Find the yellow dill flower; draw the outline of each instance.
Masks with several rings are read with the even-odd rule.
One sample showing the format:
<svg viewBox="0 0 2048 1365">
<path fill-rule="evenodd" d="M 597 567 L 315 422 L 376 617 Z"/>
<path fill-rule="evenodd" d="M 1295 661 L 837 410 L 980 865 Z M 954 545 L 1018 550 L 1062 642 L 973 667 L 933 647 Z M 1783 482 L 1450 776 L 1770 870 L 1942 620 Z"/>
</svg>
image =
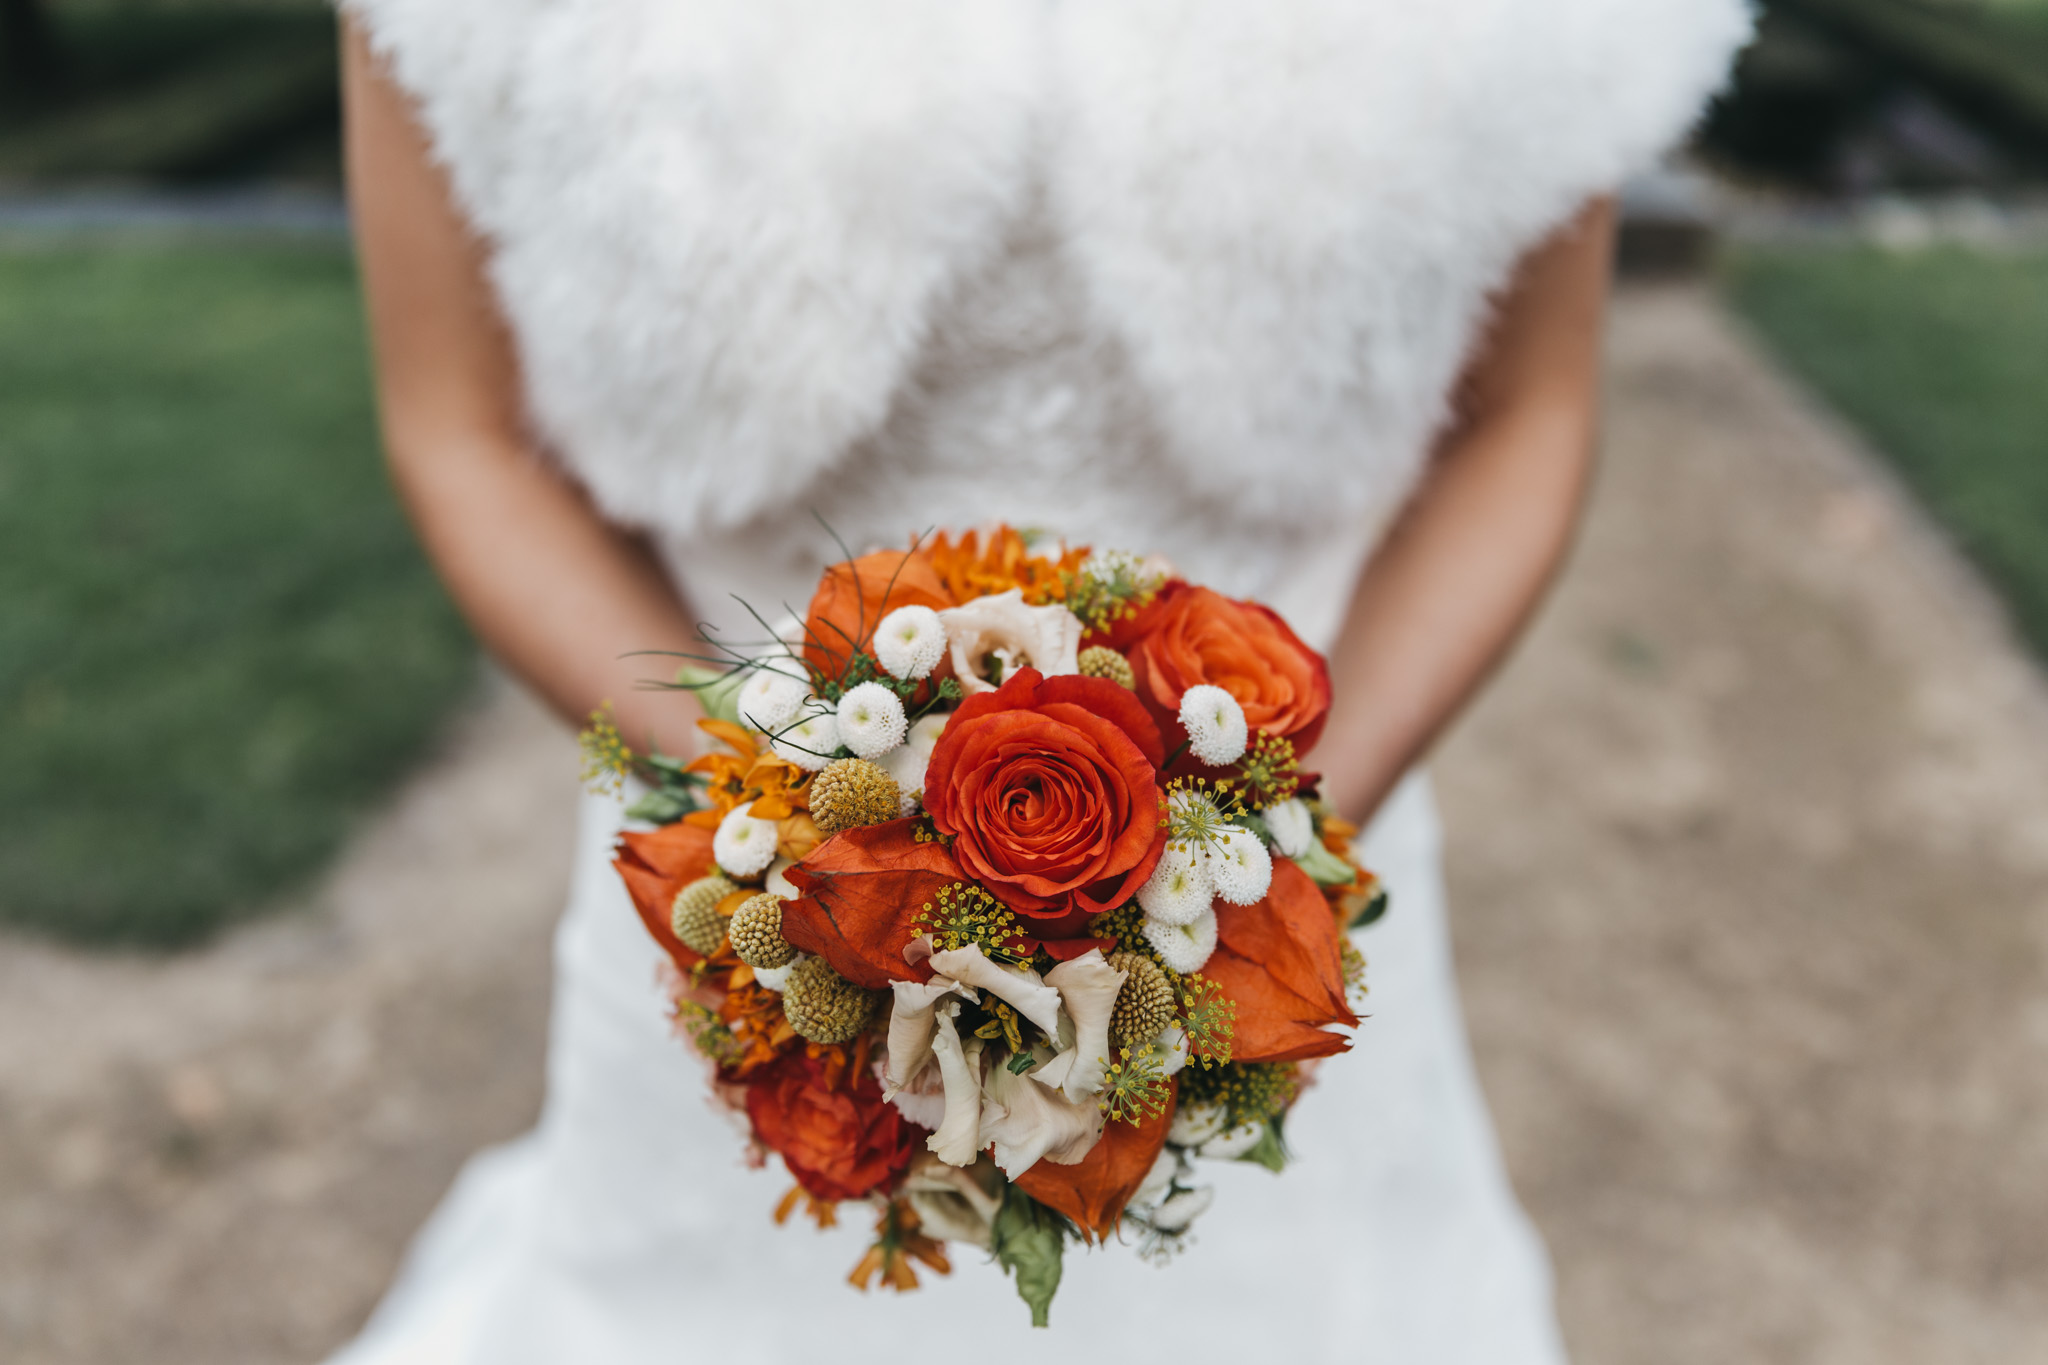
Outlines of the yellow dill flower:
<svg viewBox="0 0 2048 1365">
<path fill-rule="evenodd" d="M 591 794 L 616 796 L 622 792 L 625 778 L 631 773 L 636 756 L 620 735 L 611 711 L 611 703 L 607 700 L 592 712 L 588 723 L 578 736 L 582 756 L 581 781 Z"/>
</svg>

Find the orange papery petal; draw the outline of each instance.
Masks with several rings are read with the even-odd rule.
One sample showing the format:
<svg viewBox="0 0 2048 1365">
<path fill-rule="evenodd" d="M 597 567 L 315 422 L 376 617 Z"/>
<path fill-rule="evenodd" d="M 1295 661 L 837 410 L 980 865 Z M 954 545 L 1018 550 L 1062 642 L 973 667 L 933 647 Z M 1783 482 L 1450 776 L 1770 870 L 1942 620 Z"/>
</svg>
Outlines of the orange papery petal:
<svg viewBox="0 0 2048 1365">
<path fill-rule="evenodd" d="M 869 989 L 885 989 L 893 979 L 928 979 L 930 968 L 906 964 L 902 951 L 915 936 L 911 918 L 945 886 L 965 878 L 942 843 L 917 841 L 911 819 L 843 831 L 822 843 L 786 874 L 802 896 L 783 905 L 782 935 L 797 948 L 822 956 L 841 976 Z"/>
<path fill-rule="evenodd" d="M 1107 1122 L 1101 1139 L 1081 1163 L 1063 1166 L 1042 1159 L 1019 1176 L 1015 1184 L 1031 1197 L 1065 1215 L 1081 1228 L 1088 1241 L 1101 1241 L 1113 1234 L 1123 1209 L 1149 1173 L 1163 1146 L 1174 1106 L 1170 1101 L 1159 1113 L 1138 1127 L 1119 1121 Z"/>
<path fill-rule="evenodd" d="M 1263 967 L 1219 946 L 1201 972 L 1238 1006 L 1230 1058 L 1240 1062 L 1299 1060 L 1344 1051 L 1350 1047 L 1349 1039 L 1322 1026 L 1333 1022 L 1326 1009 L 1302 998 L 1282 984 Z"/>
<path fill-rule="evenodd" d="M 1269 894 L 1251 906 L 1218 906 L 1218 943 L 1229 953 L 1258 965 L 1320 1017 L 1315 1022 L 1355 1025 L 1358 1020 L 1346 1001 L 1339 928 L 1319 887 L 1293 861 L 1275 857 Z M 1241 1003 L 1239 1022 L 1243 1026 L 1245 1006 Z"/>
<path fill-rule="evenodd" d="M 839 677 L 855 648 L 866 650 L 881 619 L 896 608 L 915 604 L 941 610 L 956 604 L 922 550 L 876 552 L 832 565 L 823 576 L 807 612 L 803 653 L 810 668 L 828 677 Z"/>
<path fill-rule="evenodd" d="M 693 825 L 670 824 L 648 832 L 626 832 L 618 839 L 624 851 L 648 868 L 665 876 L 687 881 L 706 875 L 714 868 L 711 835 Z"/>
<path fill-rule="evenodd" d="M 682 887 L 713 870 L 711 833 L 690 825 L 672 824 L 650 832 L 627 832 L 620 836 L 614 865 L 645 928 L 681 970 L 686 971 L 703 959 L 675 938 L 669 924 L 673 898 Z"/>
</svg>

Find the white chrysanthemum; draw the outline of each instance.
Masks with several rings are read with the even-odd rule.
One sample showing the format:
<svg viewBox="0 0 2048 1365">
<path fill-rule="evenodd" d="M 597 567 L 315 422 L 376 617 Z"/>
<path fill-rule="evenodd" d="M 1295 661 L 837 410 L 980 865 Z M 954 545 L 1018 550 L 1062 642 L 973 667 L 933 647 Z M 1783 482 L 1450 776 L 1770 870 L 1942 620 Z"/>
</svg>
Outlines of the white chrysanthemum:
<svg viewBox="0 0 2048 1365">
<path fill-rule="evenodd" d="M 1222 1131 L 1227 1121 L 1227 1112 L 1223 1106 L 1214 1102 L 1198 1102 L 1177 1106 L 1167 1137 L 1167 1142 L 1184 1147 L 1197 1147 Z"/>
<path fill-rule="evenodd" d="M 762 988 L 778 994 L 783 993 L 795 968 L 808 956 L 800 952 L 792 961 L 778 968 L 768 969 L 752 968 L 754 979 Z"/>
<path fill-rule="evenodd" d="M 1200 684 L 1185 690 L 1178 717 L 1188 733 L 1191 753 L 1200 761 L 1211 766 L 1222 766 L 1235 763 L 1244 755 L 1249 737 L 1247 722 L 1241 705 L 1229 692 L 1219 686 Z"/>
<path fill-rule="evenodd" d="M 723 818 L 714 836 L 713 852 L 716 863 L 726 874 L 737 880 L 748 880 L 762 873 L 775 861 L 779 827 L 774 821 L 752 817 L 749 803 L 735 808 Z"/>
<path fill-rule="evenodd" d="M 810 771 L 819 771 L 828 765 L 841 745 L 836 719 L 832 713 L 824 712 L 811 715 L 771 736 L 770 746 L 778 756 L 798 767 Z"/>
<path fill-rule="evenodd" d="M 1189 1063 L 1188 1040 L 1184 1030 L 1179 1025 L 1171 1023 L 1165 1026 L 1154 1041 L 1158 1049 L 1163 1074 L 1170 1076 L 1178 1074 Z"/>
<path fill-rule="evenodd" d="M 1202 1187 L 1173 1195 L 1164 1201 L 1151 1215 L 1149 1221 L 1153 1227 L 1166 1232 L 1178 1232 L 1183 1230 L 1210 1207 L 1214 1198 L 1214 1190 L 1210 1187 Z"/>
<path fill-rule="evenodd" d="M 1218 933 L 1217 919 L 1213 910 L 1207 910 L 1191 923 L 1180 927 L 1148 918 L 1143 925 L 1144 936 L 1171 970 L 1183 974 L 1199 971 L 1207 962 L 1215 949 Z"/>
<path fill-rule="evenodd" d="M 1251 905 L 1266 895 L 1272 879 L 1271 857 L 1263 842 L 1249 830 L 1234 825 L 1220 832 L 1207 845 L 1203 858 L 1217 896 L 1234 905 Z"/>
<path fill-rule="evenodd" d="M 739 690 L 736 706 L 741 720 L 751 728 L 762 733 L 773 733 L 795 720 L 809 694 L 808 684 L 772 663 L 757 668 Z M 794 667 L 787 661 L 782 661 L 781 667 Z"/>
<path fill-rule="evenodd" d="M 902 814 L 908 816 L 916 813 L 930 756 L 947 724 L 951 713 L 934 713 L 923 716 L 909 727 L 903 743 L 876 760 L 897 782 L 902 802 Z"/>
<path fill-rule="evenodd" d="M 1272 837 L 1275 848 L 1284 856 L 1297 859 L 1307 853 L 1314 839 L 1313 818 L 1305 802 L 1297 798 L 1290 798 L 1266 809 L 1261 814 Z"/>
<path fill-rule="evenodd" d="M 1173 1147 L 1163 1145 L 1150 1170 L 1128 1202 L 1128 1206 L 1140 1210 L 1147 1209 L 1166 1197 L 1175 1179 L 1182 1174 L 1183 1160 L 1181 1153 Z"/>
<path fill-rule="evenodd" d="M 873 760 L 898 747 L 907 735 L 907 721 L 901 700 L 886 686 L 878 682 L 865 682 L 850 689 L 841 697 L 836 714 L 839 740 L 859 758 Z"/>
<path fill-rule="evenodd" d="M 785 857 L 778 857 L 768 868 L 764 881 L 764 890 L 771 892 L 784 899 L 797 899 L 800 894 L 786 876 L 787 870 L 796 865 L 795 860 Z"/>
<path fill-rule="evenodd" d="M 1216 891 L 1207 862 L 1201 851 L 1191 846 L 1169 843 L 1153 873 L 1137 894 L 1137 899 L 1149 918 L 1166 925 L 1183 926 L 1192 923 L 1210 909 Z"/>
<path fill-rule="evenodd" d="M 876 659 L 890 675 L 901 680 L 914 681 L 926 678 L 946 654 L 947 633 L 936 611 L 924 606 L 913 605 L 898 608 L 884 616 L 872 638 Z"/>
<path fill-rule="evenodd" d="M 1265 1135 L 1265 1125 L 1261 1123 L 1245 1123 L 1209 1138 L 1201 1144 L 1196 1154 L 1204 1158 L 1221 1159 L 1232 1159 L 1243 1156 L 1259 1145 Z"/>
</svg>

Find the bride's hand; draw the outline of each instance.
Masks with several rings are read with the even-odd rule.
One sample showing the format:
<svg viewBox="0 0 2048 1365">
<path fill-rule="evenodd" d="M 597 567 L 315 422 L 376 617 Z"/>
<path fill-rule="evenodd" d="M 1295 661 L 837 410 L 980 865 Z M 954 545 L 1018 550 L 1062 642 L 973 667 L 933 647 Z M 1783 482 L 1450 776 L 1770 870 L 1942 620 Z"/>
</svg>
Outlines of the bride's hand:
<svg viewBox="0 0 2048 1365">
<path fill-rule="evenodd" d="M 1455 420 L 1439 444 L 1425 478 L 1360 578 L 1331 660 L 1335 698 L 1330 721 L 1309 765 L 1326 774 L 1323 797 L 1348 818 L 1366 820 L 1504 656 L 1531 615 L 1568 547 L 1590 474 L 1596 433 L 1601 330 L 1611 263 L 1614 217 L 1611 201 L 1597 200 L 1523 260 L 1458 390 Z"/>
<path fill-rule="evenodd" d="M 690 615 L 643 544 L 606 523 L 533 449 L 522 413 L 516 358 L 483 273 L 479 246 L 466 230 L 408 105 L 351 23 L 344 36 L 344 86 L 350 195 L 372 334 L 385 445 L 396 484 L 445 583 L 483 643 L 574 724 L 610 700 L 624 738 L 637 749 L 656 744 L 670 755 L 695 752 L 695 703 L 684 694 L 644 691 L 642 680 L 672 673 L 671 661 L 629 657 L 636 650 L 690 650 L 696 638 Z"/>
</svg>

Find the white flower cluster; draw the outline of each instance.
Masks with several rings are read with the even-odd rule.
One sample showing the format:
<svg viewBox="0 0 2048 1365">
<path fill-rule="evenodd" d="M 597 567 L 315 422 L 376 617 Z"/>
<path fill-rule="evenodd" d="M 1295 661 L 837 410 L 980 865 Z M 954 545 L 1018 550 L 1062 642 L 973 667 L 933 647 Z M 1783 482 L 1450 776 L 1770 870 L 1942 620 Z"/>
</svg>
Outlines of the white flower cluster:
<svg viewBox="0 0 2048 1365">
<path fill-rule="evenodd" d="M 1146 915 L 1144 936 L 1169 967 L 1184 974 L 1201 970 L 1214 950 L 1218 933 L 1214 903 L 1218 898 L 1232 905 L 1250 905 L 1261 899 L 1270 887 L 1273 861 L 1265 845 L 1251 830 L 1229 822 L 1211 794 L 1197 789 L 1180 788 L 1171 793 L 1168 806 L 1169 842 L 1158 866 L 1136 896 Z"/>
<path fill-rule="evenodd" d="M 835 705 L 815 695 L 799 651 L 804 627 L 793 618 L 775 627 L 783 652 L 752 662 L 752 674 L 738 690 L 736 704 L 740 721 L 767 738 L 773 753 L 805 771 L 820 771 L 843 752 L 881 764 L 899 784 L 905 817 L 916 813 L 929 757 L 947 720 L 946 713 L 930 712 L 912 722 L 898 693 L 884 681 L 865 682 L 847 689 Z M 1062 606 L 1026 606 L 1020 590 L 1014 589 L 942 611 L 916 605 L 893 609 L 879 622 L 872 641 L 875 660 L 889 677 L 905 683 L 925 681 L 950 653 L 956 679 L 967 693 L 991 691 L 1014 670 L 1030 666 L 1049 676 L 1077 673 L 1081 622 Z"/>
</svg>

